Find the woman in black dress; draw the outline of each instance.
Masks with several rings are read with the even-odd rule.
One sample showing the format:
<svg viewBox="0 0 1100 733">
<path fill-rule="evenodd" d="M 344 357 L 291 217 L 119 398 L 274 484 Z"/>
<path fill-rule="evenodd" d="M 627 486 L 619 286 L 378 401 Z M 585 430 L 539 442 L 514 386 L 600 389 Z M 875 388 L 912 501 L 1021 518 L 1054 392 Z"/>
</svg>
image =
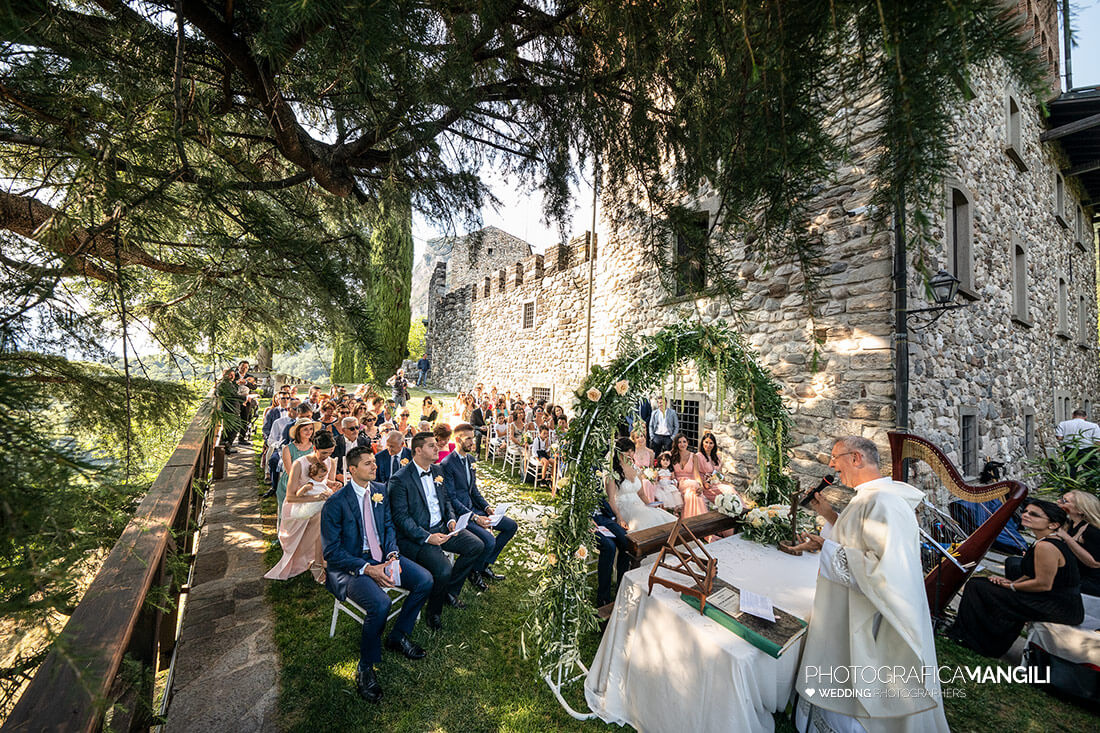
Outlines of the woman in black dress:
<svg viewBox="0 0 1100 733">
<path fill-rule="evenodd" d="M 1073 490 L 1066 493 L 1058 501 L 1059 505 L 1066 513 L 1069 519 L 1068 525 L 1057 533 L 1077 559 L 1081 577 L 1081 592 L 1086 595 L 1100 596 L 1100 499 L 1086 492 Z"/>
<path fill-rule="evenodd" d="M 1057 532 L 1069 522 L 1066 513 L 1053 502 L 1032 499 L 1024 505 L 1022 525 L 1031 530 L 1037 539 L 1024 555 L 1021 565 L 1021 575 L 1013 578 L 987 577 L 973 578 L 966 584 L 955 623 L 946 633 L 948 637 L 984 656 L 998 658 L 1007 653 L 1027 622 L 1042 621 L 1073 625 L 1080 624 L 1084 618 L 1077 561 Z"/>
</svg>

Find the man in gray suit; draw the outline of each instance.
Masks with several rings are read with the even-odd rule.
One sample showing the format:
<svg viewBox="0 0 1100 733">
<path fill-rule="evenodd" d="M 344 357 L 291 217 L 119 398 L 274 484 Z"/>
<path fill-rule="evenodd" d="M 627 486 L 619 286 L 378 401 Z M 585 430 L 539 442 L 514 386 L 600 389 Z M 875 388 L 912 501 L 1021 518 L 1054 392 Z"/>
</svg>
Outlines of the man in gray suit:
<svg viewBox="0 0 1100 733">
<path fill-rule="evenodd" d="M 667 406 L 665 398 L 661 396 L 658 400 L 658 407 L 650 416 L 649 425 L 650 445 L 656 456 L 662 452 L 670 450 L 672 445 L 672 436 L 679 432 L 679 423 L 677 413 L 672 408 Z"/>
</svg>

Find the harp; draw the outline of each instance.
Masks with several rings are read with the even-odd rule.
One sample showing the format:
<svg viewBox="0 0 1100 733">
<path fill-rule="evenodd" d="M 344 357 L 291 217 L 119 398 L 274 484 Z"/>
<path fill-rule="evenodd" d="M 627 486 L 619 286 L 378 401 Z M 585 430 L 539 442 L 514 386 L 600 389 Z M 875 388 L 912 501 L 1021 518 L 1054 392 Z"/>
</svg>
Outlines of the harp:
<svg viewBox="0 0 1100 733">
<path fill-rule="evenodd" d="M 890 432 L 888 436 L 892 455 L 892 468 L 894 477 L 903 476 L 903 466 L 906 459 L 924 461 L 954 497 L 977 503 L 998 499 L 1002 502 L 1001 506 L 972 532 L 967 534 L 945 514 L 942 528 L 955 536 L 953 541 L 935 533 L 921 532 L 936 550 L 925 561 L 925 585 L 931 612 L 934 617 L 941 616 L 950 601 L 973 572 L 1028 495 L 1028 488 L 1018 481 L 1004 480 L 986 485 L 972 485 L 965 482 L 957 469 L 939 448 L 926 439 L 910 434 Z"/>
</svg>

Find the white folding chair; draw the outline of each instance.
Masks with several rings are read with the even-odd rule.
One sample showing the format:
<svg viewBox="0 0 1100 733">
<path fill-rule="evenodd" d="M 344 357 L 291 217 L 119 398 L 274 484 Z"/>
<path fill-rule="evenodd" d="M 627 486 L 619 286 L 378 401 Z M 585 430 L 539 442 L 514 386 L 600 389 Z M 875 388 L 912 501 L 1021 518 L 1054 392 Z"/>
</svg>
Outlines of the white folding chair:
<svg viewBox="0 0 1100 733">
<path fill-rule="evenodd" d="M 524 454 L 523 477 L 521 481 L 525 483 L 528 477 L 532 477 L 532 483 L 537 486 L 539 469 L 540 467 L 538 456 L 533 454 L 529 447 L 525 447 Z"/>
<path fill-rule="evenodd" d="M 506 446 L 504 458 L 504 467 L 509 469 L 509 475 L 514 475 L 517 465 L 518 467 L 525 458 L 525 450 L 518 451 L 510 449 L 510 446 Z"/>
<path fill-rule="evenodd" d="M 330 638 L 334 636 L 338 617 L 342 611 L 361 625 L 364 623 L 365 611 L 349 597 L 342 601 L 335 597 L 330 626 Z M 384 590 L 392 600 L 391 610 L 387 618 L 388 622 L 401 611 L 401 603 L 410 592 L 399 587 L 391 587 Z"/>
</svg>

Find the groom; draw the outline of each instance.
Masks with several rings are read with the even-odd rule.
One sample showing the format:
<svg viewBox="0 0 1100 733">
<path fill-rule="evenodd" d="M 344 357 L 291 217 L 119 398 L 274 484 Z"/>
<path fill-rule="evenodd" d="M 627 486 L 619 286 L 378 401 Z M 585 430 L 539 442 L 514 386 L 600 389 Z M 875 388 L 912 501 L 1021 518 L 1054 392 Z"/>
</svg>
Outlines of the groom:
<svg viewBox="0 0 1100 733">
<path fill-rule="evenodd" d="M 365 610 L 360 645 L 360 660 L 356 677 L 357 690 L 364 699 L 377 703 L 382 698 L 382 689 L 375 675 L 374 665 L 381 660 L 381 639 L 392 601 L 384 590 L 397 585 L 409 591 L 385 645 L 387 649 L 401 653 L 411 660 L 425 657 L 425 651 L 408 638 L 417 617 L 431 590 L 432 576 L 422 567 L 409 559 L 399 556 L 395 532 L 384 485 L 373 481 L 376 469 L 375 458 L 369 448 L 358 447 L 350 450 L 345 458 L 350 481 L 325 502 L 321 514 L 321 530 L 326 568 L 326 587 L 341 601 L 349 598 Z M 395 558 L 401 569 L 395 578 L 393 565 Z"/>
<path fill-rule="evenodd" d="M 445 601 L 455 608 L 466 608 L 458 596 L 467 577 L 485 551 L 484 543 L 469 531 L 464 529 L 452 535 L 457 519 L 446 492 L 442 468 L 435 464 L 439 453 L 433 432 L 419 432 L 412 438 L 412 460 L 389 479 L 388 488 L 392 503 L 392 513 L 401 553 L 427 569 L 433 577 L 433 585 L 427 605 L 427 626 L 436 630 L 441 628 L 441 611 Z M 453 569 L 443 552 L 455 553 Z"/>
</svg>

